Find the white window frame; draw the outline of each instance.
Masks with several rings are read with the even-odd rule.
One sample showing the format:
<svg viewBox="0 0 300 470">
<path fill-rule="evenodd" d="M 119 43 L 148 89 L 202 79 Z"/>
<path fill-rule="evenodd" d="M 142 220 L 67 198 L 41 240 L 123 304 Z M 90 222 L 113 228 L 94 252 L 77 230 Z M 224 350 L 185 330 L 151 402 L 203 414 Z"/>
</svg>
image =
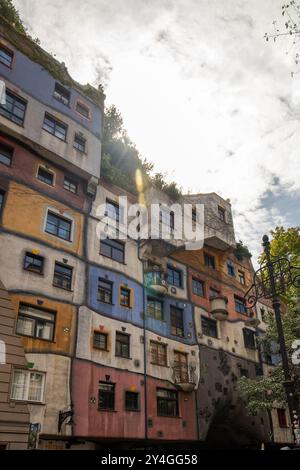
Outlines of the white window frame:
<svg viewBox="0 0 300 470">
<path fill-rule="evenodd" d="M 10 396 L 11 400 L 20 401 L 42 403 L 44 402 L 45 386 L 45 381 L 46 373 L 35 370 L 15 369 L 13 371 L 11 385 L 11 389 Z M 15 372 L 21 372 L 26 376 L 25 389 L 24 398 L 20 399 L 16 398 L 14 398 L 12 394 L 13 392 L 14 376 Z M 30 380 L 31 373 L 32 374 L 38 374 L 42 376 L 41 395 L 39 400 L 29 400 Z"/>
</svg>

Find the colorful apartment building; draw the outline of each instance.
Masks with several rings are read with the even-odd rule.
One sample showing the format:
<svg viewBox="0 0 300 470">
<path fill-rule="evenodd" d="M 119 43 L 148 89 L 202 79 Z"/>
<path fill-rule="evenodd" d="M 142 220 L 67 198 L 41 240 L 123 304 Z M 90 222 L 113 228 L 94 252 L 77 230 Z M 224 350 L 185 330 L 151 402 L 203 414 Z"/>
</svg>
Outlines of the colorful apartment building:
<svg viewBox="0 0 300 470">
<path fill-rule="evenodd" d="M 186 251 L 181 241 L 143 238 L 99 239 L 99 206 L 104 205 L 111 223 L 121 223 L 124 216 L 119 204 L 119 196 L 127 196 L 128 202 L 135 205 L 138 197 L 100 179 L 101 148 L 104 96 L 100 89 L 79 85 L 69 75 L 65 67 L 28 38 L 0 19 L 0 78 L 6 85 L 6 104 L 0 106 L 0 279 L 9 293 L 17 318 L 10 334 L 17 346 L 21 341 L 27 357 L 9 367 L 10 374 L 5 376 L 6 406 L 21 410 L 23 427 L 29 422 L 32 436 L 29 446 L 44 449 L 103 449 L 109 445 L 133 447 L 166 443 L 250 446 L 258 448 L 261 443 L 290 442 L 289 428 L 283 429 L 283 411 L 248 417 L 237 387 L 237 379 L 243 375 L 254 377 L 267 372 L 276 359 L 264 356 L 257 347 L 256 336 L 265 332 L 260 309 L 249 315 L 243 296 L 251 284 L 253 268 L 249 258 L 241 255 L 236 244 L 230 203 L 214 193 L 183 196 L 179 204 L 202 204 L 204 208 L 204 247 Z M 172 215 L 168 209 L 174 202 L 163 192 L 150 187 L 143 196 L 147 209 L 154 203 L 161 204 L 159 225 L 173 229 Z"/>
</svg>

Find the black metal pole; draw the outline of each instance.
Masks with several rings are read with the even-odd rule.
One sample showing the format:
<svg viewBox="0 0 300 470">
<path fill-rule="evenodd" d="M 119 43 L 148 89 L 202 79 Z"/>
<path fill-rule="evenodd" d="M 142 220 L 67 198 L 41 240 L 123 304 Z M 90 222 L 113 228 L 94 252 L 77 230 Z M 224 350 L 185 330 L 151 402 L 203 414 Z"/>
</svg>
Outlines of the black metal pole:
<svg viewBox="0 0 300 470">
<path fill-rule="evenodd" d="M 284 386 L 286 391 L 288 407 L 294 440 L 296 442 L 295 430 L 294 426 L 296 417 L 297 422 L 297 413 L 295 405 L 295 394 L 294 383 L 291 378 L 288 357 L 284 335 L 283 325 L 282 322 L 280 308 L 281 307 L 279 298 L 276 292 L 276 287 L 274 273 L 274 267 L 271 259 L 270 250 L 270 242 L 268 236 L 264 234 L 263 241 L 264 252 L 266 256 L 266 266 L 268 270 L 272 301 L 272 305 L 274 309 L 276 323 L 281 356 L 284 375 Z"/>
</svg>

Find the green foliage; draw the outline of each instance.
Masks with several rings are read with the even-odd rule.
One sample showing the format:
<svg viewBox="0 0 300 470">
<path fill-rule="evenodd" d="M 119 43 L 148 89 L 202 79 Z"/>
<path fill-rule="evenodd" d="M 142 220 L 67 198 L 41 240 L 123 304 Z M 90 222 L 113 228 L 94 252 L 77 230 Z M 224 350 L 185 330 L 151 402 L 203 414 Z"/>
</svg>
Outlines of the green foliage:
<svg viewBox="0 0 300 470">
<path fill-rule="evenodd" d="M 119 186 L 135 194 L 137 193 L 135 180 L 137 168 L 141 171 L 144 183 L 144 187 L 153 186 L 167 193 L 172 199 L 177 200 L 182 193 L 175 182 L 167 183 L 163 174 L 157 173 L 152 176 L 153 168 L 153 164 L 142 158 L 134 143 L 130 139 L 123 125 L 123 119 L 119 111 L 113 105 L 106 109 L 105 113 L 103 137 L 103 154 L 101 168 L 101 175 L 110 182 Z"/>
<path fill-rule="evenodd" d="M 4 17 L 17 31 L 23 34 L 26 34 L 27 32 L 20 17 L 18 12 L 13 4 L 12 0 L 0 0 L 0 15 Z"/>
<path fill-rule="evenodd" d="M 261 410 L 269 410 L 276 406 L 284 405 L 286 400 L 283 385 L 283 373 L 282 366 L 280 364 L 274 368 L 269 376 L 256 379 L 241 378 L 238 383 L 242 395 L 247 401 L 246 407 L 249 413 L 254 413 Z M 270 248 L 272 257 L 285 257 L 289 259 L 292 265 L 299 266 L 300 256 L 300 232 L 299 227 L 291 228 L 276 227 L 271 233 L 272 239 Z M 300 338 L 300 308 L 296 305 L 300 298 L 300 288 L 293 287 L 289 287 L 282 299 L 287 306 L 287 311 L 282 314 L 282 320 L 286 345 L 289 355 L 292 351 L 291 345 L 293 341 Z M 275 318 L 273 314 L 269 312 L 264 315 L 264 320 L 267 325 L 266 331 L 263 337 L 257 338 L 265 353 L 277 353 L 271 346 L 278 343 L 278 336 Z M 260 262 L 264 262 L 265 256 L 261 255 Z"/>
<path fill-rule="evenodd" d="M 261 377 L 257 379 L 250 379 L 245 377 L 239 378 L 238 384 L 241 395 L 246 400 L 246 409 L 249 414 L 255 414 L 260 411 L 264 411 L 271 410 L 274 406 L 275 403 L 277 407 L 286 407 L 286 400 L 285 391 L 282 383 L 284 379 L 282 368 L 278 366 L 271 371 L 269 376 Z"/>
<path fill-rule="evenodd" d="M 238 260 L 242 260 L 244 258 L 250 259 L 252 256 L 247 246 L 243 244 L 244 243 L 240 240 L 236 245 L 236 248 L 234 252 Z"/>
</svg>

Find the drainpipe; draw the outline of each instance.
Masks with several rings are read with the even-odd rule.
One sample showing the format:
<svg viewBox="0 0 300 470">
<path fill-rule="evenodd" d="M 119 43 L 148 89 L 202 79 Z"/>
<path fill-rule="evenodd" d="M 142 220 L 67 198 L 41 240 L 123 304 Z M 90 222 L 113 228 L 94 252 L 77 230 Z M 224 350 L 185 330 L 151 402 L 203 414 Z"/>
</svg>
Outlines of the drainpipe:
<svg viewBox="0 0 300 470">
<path fill-rule="evenodd" d="M 140 256 L 140 239 L 138 242 L 138 259 L 142 264 L 143 286 L 143 322 L 144 352 L 143 350 L 144 356 L 144 421 L 145 419 L 144 426 L 144 434 L 145 440 L 148 440 L 148 403 L 147 380 L 147 343 L 146 332 L 147 334 L 146 327 L 146 308 L 145 299 L 146 291 L 145 293 L 144 274 L 144 263 Z"/>
</svg>

